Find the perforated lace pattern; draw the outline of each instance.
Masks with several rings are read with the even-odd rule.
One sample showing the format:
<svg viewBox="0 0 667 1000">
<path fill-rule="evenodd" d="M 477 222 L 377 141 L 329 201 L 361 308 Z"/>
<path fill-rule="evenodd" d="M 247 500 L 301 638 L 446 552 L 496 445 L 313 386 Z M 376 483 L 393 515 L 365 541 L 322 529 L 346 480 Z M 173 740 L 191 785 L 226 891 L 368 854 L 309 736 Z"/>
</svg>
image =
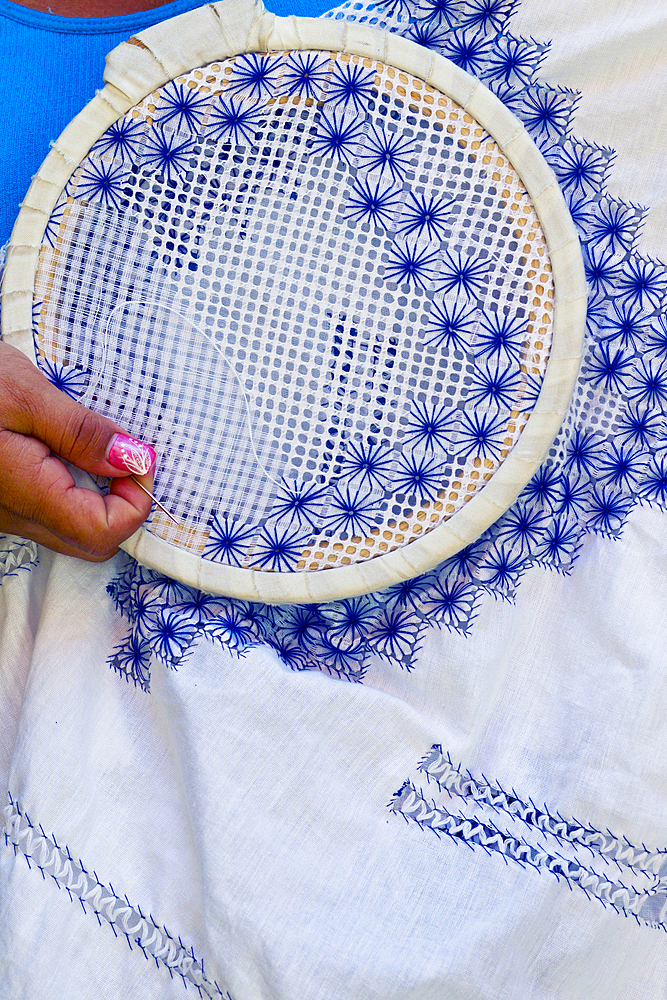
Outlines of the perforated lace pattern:
<svg viewBox="0 0 667 1000">
<path fill-rule="evenodd" d="M 36 344 L 42 363 L 77 381 L 81 401 L 120 422 L 161 453 L 155 492 L 181 523 L 176 527 L 156 510 L 148 528 L 164 540 L 209 558 L 263 571 L 321 569 L 363 561 L 400 547 L 449 518 L 491 478 L 520 436 L 545 372 L 551 342 L 554 293 L 549 258 L 541 226 L 517 173 L 487 133 L 451 99 L 388 65 L 340 53 L 306 52 L 234 57 L 193 71 L 150 95 L 103 136 L 71 177 L 46 229 L 35 286 Z"/>
</svg>

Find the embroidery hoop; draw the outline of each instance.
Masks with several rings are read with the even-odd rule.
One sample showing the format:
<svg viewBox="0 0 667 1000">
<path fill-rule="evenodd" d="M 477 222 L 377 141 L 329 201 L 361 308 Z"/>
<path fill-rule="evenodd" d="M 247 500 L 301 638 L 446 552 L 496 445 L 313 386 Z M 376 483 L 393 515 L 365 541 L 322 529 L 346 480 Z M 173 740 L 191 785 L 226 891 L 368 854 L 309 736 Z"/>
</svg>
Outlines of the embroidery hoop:
<svg viewBox="0 0 667 1000">
<path fill-rule="evenodd" d="M 416 77 L 453 100 L 491 135 L 522 180 L 546 237 L 555 290 L 552 346 L 539 398 L 516 444 L 485 486 L 447 520 L 405 546 L 364 561 L 319 571 L 269 572 L 211 562 L 160 539 L 142 527 L 122 547 L 141 563 L 203 591 L 272 604 L 318 603 L 369 593 L 424 573 L 468 545 L 505 512 L 541 464 L 559 428 L 570 401 L 581 359 L 586 309 L 586 289 L 582 259 L 576 231 L 554 175 L 521 124 L 485 86 L 444 58 L 402 37 L 344 21 L 277 17 L 252 0 L 221 0 L 148 29 L 114 49 L 107 58 L 104 87 L 63 132 L 34 179 L 17 220 L 8 249 L 2 296 L 3 338 L 36 361 L 32 332 L 33 293 L 41 243 L 50 215 L 69 178 L 97 140 L 119 118 L 165 83 L 198 67 L 242 53 L 309 50 L 328 50 L 376 60 Z"/>
</svg>

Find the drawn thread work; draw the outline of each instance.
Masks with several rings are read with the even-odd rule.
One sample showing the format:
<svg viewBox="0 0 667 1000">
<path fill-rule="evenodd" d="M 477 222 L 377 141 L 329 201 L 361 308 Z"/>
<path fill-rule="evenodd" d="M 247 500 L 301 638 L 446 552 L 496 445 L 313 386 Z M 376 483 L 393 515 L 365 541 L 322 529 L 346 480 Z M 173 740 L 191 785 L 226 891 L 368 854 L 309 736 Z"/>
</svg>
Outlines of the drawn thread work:
<svg viewBox="0 0 667 1000">
<path fill-rule="evenodd" d="M 667 930 L 667 849 L 650 850 L 644 845 L 637 847 L 627 839 L 551 811 L 547 805 L 538 808 L 531 799 L 522 799 L 514 790 L 508 792 L 498 783 L 479 778 L 455 766 L 439 745 L 434 745 L 418 765 L 417 772 L 437 785 L 440 795 L 431 799 L 409 778 L 389 802 L 391 812 L 424 829 L 474 849 L 479 847 L 488 854 L 500 854 L 504 859 L 550 873 L 624 915 L 634 917 L 640 924 Z M 611 874 L 595 870 L 593 865 L 600 861 L 607 866 Z M 451 801 L 458 801 L 459 809 L 452 808 Z"/>
<path fill-rule="evenodd" d="M 179 937 L 174 939 L 164 926 L 158 926 L 152 916 L 145 917 L 139 906 L 132 906 L 126 896 L 120 898 L 110 884 L 101 883 L 94 872 L 87 871 L 82 861 L 73 859 L 68 848 L 59 846 L 54 835 L 47 836 L 40 824 L 36 826 L 9 793 L 10 803 L 4 808 L 5 824 L 3 831 L 5 846 L 13 848 L 14 854 L 23 856 L 29 868 L 39 870 L 44 880 L 48 876 L 59 889 L 65 889 L 70 899 L 79 901 L 84 913 L 94 913 L 100 927 L 104 924 L 110 927 L 116 937 L 124 935 L 131 950 L 137 949 L 148 960 L 154 960 L 157 967 L 164 966 L 172 978 L 175 974 L 181 977 L 184 987 L 194 986 L 200 997 L 232 999 L 228 992 L 223 993 L 217 983 L 210 981 L 205 974 L 203 960 L 197 959 L 192 948 L 187 949 Z"/>
</svg>

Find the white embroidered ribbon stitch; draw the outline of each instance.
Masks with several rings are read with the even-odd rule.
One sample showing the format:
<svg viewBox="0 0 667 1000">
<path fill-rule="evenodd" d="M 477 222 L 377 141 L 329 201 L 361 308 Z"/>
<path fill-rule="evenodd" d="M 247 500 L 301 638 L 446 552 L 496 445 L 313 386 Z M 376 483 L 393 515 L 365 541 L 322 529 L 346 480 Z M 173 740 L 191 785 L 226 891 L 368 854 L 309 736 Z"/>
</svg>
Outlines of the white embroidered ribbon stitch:
<svg viewBox="0 0 667 1000">
<path fill-rule="evenodd" d="M 500 785 L 463 773 L 436 744 L 419 764 L 418 770 L 436 782 L 443 795 L 431 800 L 409 778 L 389 802 L 390 811 L 439 835 L 443 834 L 472 848 L 480 847 L 488 854 L 496 853 L 523 866 L 530 865 L 582 889 L 585 893 L 626 916 L 632 916 L 641 924 L 667 930 L 667 850 L 633 846 L 627 839 L 551 812 L 546 805 L 539 808 L 530 800 L 524 801 L 514 792 L 506 792 Z M 593 868 L 596 859 L 614 867 L 618 875 L 612 877 Z M 456 811 L 445 801 L 458 798 L 460 809 Z M 502 816 L 517 823 L 502 823 Z"/>
<path fill-rule="evenodd" d="M 231 1000 L 229 993 L 223 993 L 217 983 L 209 981 L 205 975 L 203 961 L 196 958 L 192 949 L 187 949 L 178 937 L 176 941 L 164 927 L 159 927 L 151 917 L 144 917 L 139 907 L 132 906 L 126 897 L 120 898 L 110 885 L 103 884 L 70 855 L 69 849 L 60 847 L 53 836 L 48 837 L 40 827 L 36 828 L 28 817 L 10 795 L 10 804 L 4 807 L 5 825 L 3 831 L 6 845 L 14 847 L 14 854 L 22 854 L 30 868 L 36 867 L 45 879 L 49 875 L 58 887 L 66 889 L 71 899 L 78 898 L 85 912 L 87 907 L 94 913 L 101 926 L 103 921 L 110 926 L 116 936 L 120 933 L 125 936 L 131 949 L 135 944 L 147 959 L 153 959 L 167 968 L 171 976 L 175 973 L 181 977 L 184 985 L 193 985 L 201 996 Z"/>
</svg>

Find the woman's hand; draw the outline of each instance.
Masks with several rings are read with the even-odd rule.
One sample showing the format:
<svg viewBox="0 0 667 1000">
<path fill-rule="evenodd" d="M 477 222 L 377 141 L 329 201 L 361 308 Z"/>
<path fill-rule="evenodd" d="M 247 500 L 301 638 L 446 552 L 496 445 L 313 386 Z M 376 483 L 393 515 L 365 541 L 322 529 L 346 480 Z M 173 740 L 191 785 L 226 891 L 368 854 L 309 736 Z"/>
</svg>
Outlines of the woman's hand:
<svg viewBox="0 0 667 1000">
<path fill-rule="evenodd" d="M 136 441 L 133 450 L 138 453 L 139 465 L 127 461 L 128 450 L 133 447 L 125 431 L 111 421 L 85 408 L 54 387 L 26 356 L 9 345 L 0 342 L 0 531 L 29 538 L 57 552 L 97 562 L 110 558 L 118 549 L 119 544 L 137 530 L 150 514 L 151 501 L 129 477 L 144 461 L 144 468 L 154 461 L 154 451 Z M 110 495 L 103 497 L 89 489 L 78 487 L 61 458 L 89 473 L 113 478 Z M 148 489 L 152 489 L 153 468 L 147 474 L 137 477 Z"/>
</svg>

